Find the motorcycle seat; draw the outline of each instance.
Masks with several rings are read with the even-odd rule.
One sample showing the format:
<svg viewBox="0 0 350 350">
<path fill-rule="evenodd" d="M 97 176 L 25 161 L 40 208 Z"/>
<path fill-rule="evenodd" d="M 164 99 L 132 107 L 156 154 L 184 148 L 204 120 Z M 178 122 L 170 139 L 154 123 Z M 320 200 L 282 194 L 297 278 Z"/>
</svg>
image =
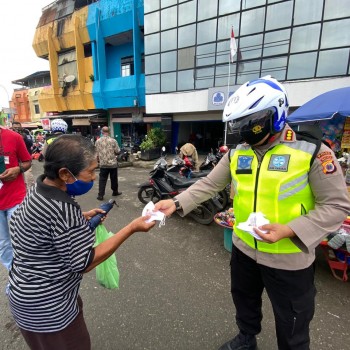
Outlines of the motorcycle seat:
<svg viewBox="0 0 350 350">
<path fill-rule="evenodd" d="M 179 177 L 178 175 L 172 173 L 168 173 L 168 176 L 174 187 L 179 188 L 184 188 L 189 187 L 198 180 L 198 178 L 188 179 L 183 177 Z"/>
</svg>

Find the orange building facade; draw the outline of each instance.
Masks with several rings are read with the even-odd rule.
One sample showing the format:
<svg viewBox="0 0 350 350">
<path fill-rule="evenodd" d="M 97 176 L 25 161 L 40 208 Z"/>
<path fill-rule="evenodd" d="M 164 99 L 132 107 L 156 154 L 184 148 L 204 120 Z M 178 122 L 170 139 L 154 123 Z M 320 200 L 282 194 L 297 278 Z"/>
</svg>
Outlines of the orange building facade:
<svg viewBox="0 0 350 350">
<path fill-rule="evenodd" d="M 10 106 L 12 110 L 12 119 L 13 121 L 26 122 L 31 122 L 31 114 L 28 96 L 28 89 L 17 89 L 13 92 L 12 99 L 10 102 Z"/>
</svg>

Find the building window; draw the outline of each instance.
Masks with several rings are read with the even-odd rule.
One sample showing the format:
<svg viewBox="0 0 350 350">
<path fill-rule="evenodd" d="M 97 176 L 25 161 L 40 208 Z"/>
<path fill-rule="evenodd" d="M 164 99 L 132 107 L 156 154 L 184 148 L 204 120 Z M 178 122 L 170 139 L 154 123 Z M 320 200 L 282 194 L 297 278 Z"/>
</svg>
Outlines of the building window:
<svg viewBox="0 0 350 350">
<path fill-rule="evenodd" d="M 315 76 L 315 72 L 317 53 L 313 52 L 311 53 L 306 53 L 295 55 L 291 55 L 290 57 L 288 69 L 288 74 L 287 79 L 293 79 L 312 78 Z"/>
<path fill-rule="evenodd" d="M 74 76 L 75 78 L 75 83 L 77 83 L 77 73 L 76 54 L 76 50 L 72 50 L 67 52 L 61 53 L 59 53 L 58 58 L 58 70 L 59 80 L 63 82 L 64 82 L 64 79 L 68 76 Z"/>
<path fill-rule="evenodd" d="M 145 36 L 145 53 L 148 54 L 156 53 L 160 51 L 160 35 L 161 34 L 157 33 L 156 34 Z"/>
<path fill-rule="evenodd" d="M 35 113 L 36 114 L 40 114 L 40 108 L 38 104 L 36 104 L 34 105 Z"/>
<path fill-rule="evenodd" d="M 161 11 L 161 30 L 164 30 L 176 27 L 177 25 L 177 7 L 171 7 Z"/>
<path fill-rule="evenodd" d="M 134 65 L 134 60 L 133 56 L 129 56 L 121 59 L 121 76 L 123 77 L 130 76 L 135 74 Z M 140 74 L 144 74 L 145 72 L 145 59 L 144 54 L 142 54 L 141 59 L 141 68 L 140 66 L 141 71 Z"/>
<path fill-rule="evenodd" d="M 121 76 L 124 77 L 134 75 L 134 60 L 132 56 L 130 56 L 121 59 Z"/>
<path fill-rule="evenodd" d="M 158 54 L 154 55 L 146 56 L 145 64 L 146 68 L 146 74 L 150 74 L 159 73 L 160 71 L 160 56 L 161 55 Z"/>
<path fill-rule="evenodd" d="M 346 75 L 349 53 L 349 48 L 345 48 L 347 49 L 342 49 L 322 51 L 319 54 L 318 66 L 317 71 L 317 77 L 329 76 Z"/>
<path fill-rule="evenodd" d="M 86 43 L 88 44 L 84 44 L 84 55 L 85 59 L 87 57 L 91 57 L 92 55 L 92 47 L 91 43 Z"/>
</svg>

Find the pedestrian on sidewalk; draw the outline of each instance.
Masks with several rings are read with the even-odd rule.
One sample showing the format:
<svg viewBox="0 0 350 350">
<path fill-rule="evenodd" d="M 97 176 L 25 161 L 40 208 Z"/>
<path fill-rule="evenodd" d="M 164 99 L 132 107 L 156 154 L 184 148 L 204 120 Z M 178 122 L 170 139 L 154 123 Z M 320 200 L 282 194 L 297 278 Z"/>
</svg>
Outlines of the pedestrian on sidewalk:
<svg viewBox="0 0 350 350">
<path fill-rule="evenodd" d="M 112 196 L 118 196 L 122 194 L 122 192 L 119 192 L 118 185 L 118 167 L 117 156 L 120 152 L 120 149 L 118 143 L 115 139 L 110 136 L 109 128 L 106 126 L 104 126 L 101 131 L 102 133 L 101 137 L 97 140 L 95 144 L 99 163 L 100 170 L 99 177 L 99 184 L 98 195 L 97 199 L 102 201 L 104 198 L 107 181 L 109 176 L 111 183 Z"/>
<path fill-rule="evenodd" d="M 12 130 L 18 133 L 22 136 L 29 154 L 32 155 L 33 141 L 32 137 L 30 135 L 28 130 L 23 128 L 21 123 L 15 120 L 12 124 Z M 27 191 L 29 191 L 31 187 L 35 185 L 35 180 L 32 172 L 32 168 L 31 166 L 28 170 L 23 173 Z"/>
<path fill-rule="evenodd" d="M 9 271 L 12 261 L 12 248 L 8 222 L 14 212 L 22 202 L 26 194 L 26 186 L 24 180 L 23 173 L 31 167 L 31 157 L 28 152 L 22 136 L 18 133 L 0 126 L 0 261 Z"/>
<path fill-rule="evenodd" d="M 265 288 L 273 308 L 278 349 L 289 350 L 308 350 L 310 346 L 309 326 L 314 314 L 316 289 L 314 283 L 314 271 L 315 249 L 328 233 L 336 231 L 350 212 L 349 198 L 341 168 L 333 152 L 319 140 L 300 138 L 286 123 L 289 103 L 285 88 L 276 80 L 268 76 L 243 84 L 229 99 L 223 112 L 223 121 L 231 124 L 231 128 L 241 136 L 244 142 L 226 154 L 208 175 L 174 198 L 156 203 L 154 208 L 170 216 L 176 209 L 184 216 L 230 183 L 234 191 L 233 204 L 235 218 L 231 263 L 231 291 L 236 311 L 236 321 L 239 334 L 221 346 L 219 350 L 255 350 L 257 346 L 256 335 L 261 332 L 262 308 L 262 294 Z M 257 224 L 254 219 L 262 217 L 261 212 L 269 224 Z"/>
<path fill-rule="evenodd" d="M 9 303 L 12 314 L 29 348 L 33 350 L 43 349 L 58 350 L 91 350 L 90 336 L 83 315 L 83 303 L 79 293 L 80 285 L 84 274 L 90 271 L 113 254 L 123 242 L 136 232 L 148 232 L 156 222 L 146 223 L 150 216 L 140 217 L 131 222 L 106 241 L 94 247 L 95 235 L 87 222 L 98 213 L 104 213 L 101 209 L 93 209 L 84 213 L 73 197 L 85 194 L 91 189 L 96 176 L 95 172 L 98 166 L 95 148 L 91 141 L 81 135 L 62 135 L 49 145 L 45 157 L 44 174 L 38 177 L 36 185 L 19 208 L 13 215 L 10 225 L 13 245 L 13 262 L 9 277 Z"/>
</svg>

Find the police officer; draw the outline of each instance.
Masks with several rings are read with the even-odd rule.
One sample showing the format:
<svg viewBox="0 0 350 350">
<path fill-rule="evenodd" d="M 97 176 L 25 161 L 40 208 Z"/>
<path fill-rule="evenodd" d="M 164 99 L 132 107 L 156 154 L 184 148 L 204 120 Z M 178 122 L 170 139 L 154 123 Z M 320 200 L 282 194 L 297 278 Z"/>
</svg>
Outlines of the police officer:
<svg viewBox="0 0 350 350">
<path fill-rule="evenodd" d="M 46 137 L 42 152 L 42 155 L 45 156 L 46 150 L 49 145 L 58 137 L 61 135 L 65 134 L 67 132 L 68 126 L 66 122 L 62 119 L 58 118 L 51 121 L 51 125 L 50 126 L 51 130 L 51 134 L 46 136 Z"/>
<path fill-rule="evenodd" d="M 350 212 L 350 205 L 344 177 L 333 152 L 321 142 L 299 139 L 295 133 L 286 123 L 289 102 L 285 89 L 277 80 L 267 76 L 242 85 L 228 100 L 223 113 L 223 121 L 230 123 L 231 129 L 238 131 L 244 142 L 226 154 L 206 178 L 196 183 L 175 198 L 158 202 L 154 208 L 169 215 L 176 210 L 185 215 L 231 182 L 234 192 L 233 206 L 236 219 L 232 237 L 233 243 L 231 261 L 231 291 L 236 311 L 236 321 L 239 332 L 234 338 L 221 346 L 219 350 L 257 349 L 256 335 L 261 331 L 262 309 L 262 294 L 265 289 L 273 307 L 278 347 L 280 349 L 306 350 L 310 347 L 309 326 L 314 314 L 315 305 L 314 264 L 316 247 L 328 233 L 336 231 Z M 252 229 L 256 236 L 237 227 L 241 223 L 246 222 L 251 214 L 259 212 L 264 214 L 269 223 Z"/>
</svg>

